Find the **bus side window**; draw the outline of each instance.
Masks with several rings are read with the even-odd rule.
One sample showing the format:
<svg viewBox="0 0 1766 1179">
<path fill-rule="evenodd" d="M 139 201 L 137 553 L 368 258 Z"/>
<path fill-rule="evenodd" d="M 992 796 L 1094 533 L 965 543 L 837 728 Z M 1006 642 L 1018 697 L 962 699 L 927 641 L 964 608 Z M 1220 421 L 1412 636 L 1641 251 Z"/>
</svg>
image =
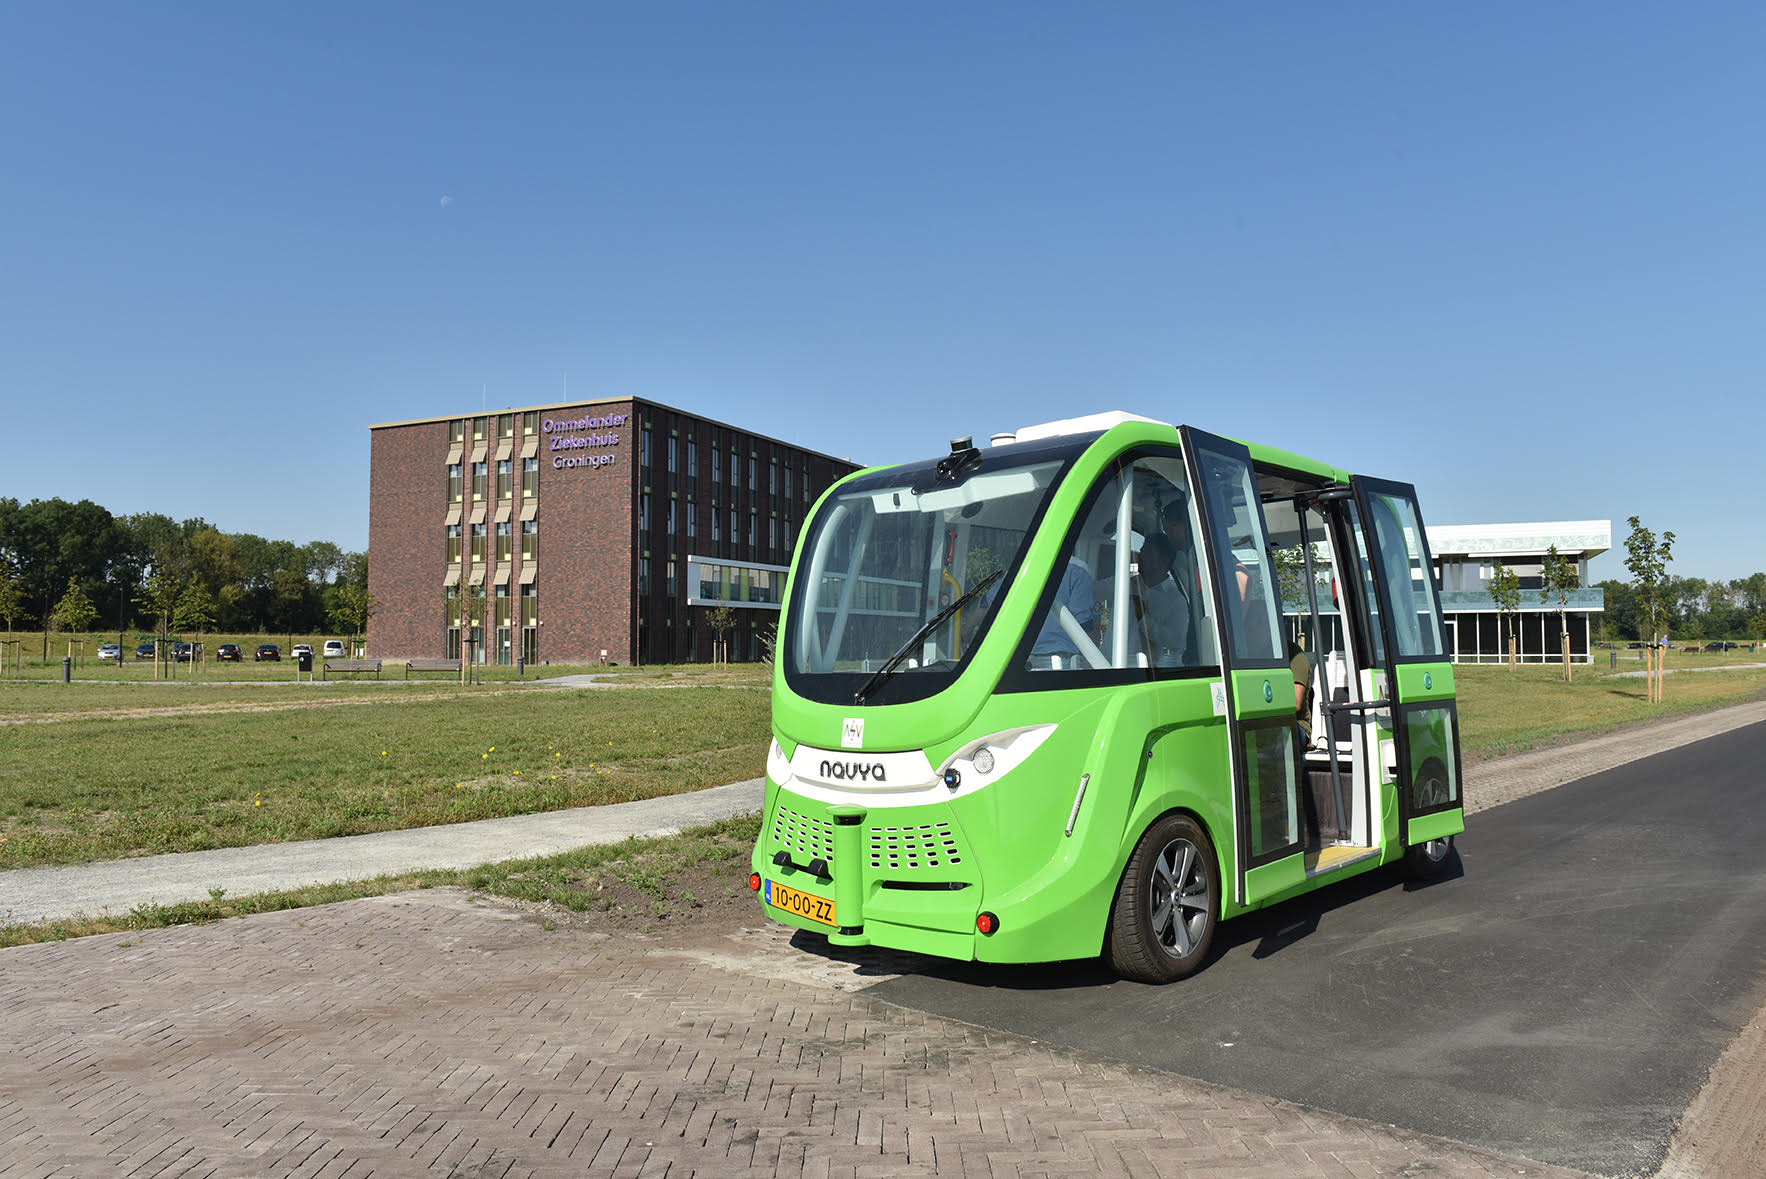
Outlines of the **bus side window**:
<svg viewBox="0 0 1766 1179">
<path fill-rule="evenodd" d="M 1033 624 L 1036 630 L 1027 665 L 1033 672 L 1107 668 L 1111 663 L 1098 641 L 1107 626 L 1107 613 L 1100 610 L 1098 569 L 1101 562 L 1115 560 L 1108 525 L 1114 518 L 1115 495 L 1106 486 L 1076 523 L 1068 536 L 1052 576 L 1058 584 L 1048 609 Z M 1108 485 L 1117 482 L 1113 473 L 1105 477 Z"/>
</svg>

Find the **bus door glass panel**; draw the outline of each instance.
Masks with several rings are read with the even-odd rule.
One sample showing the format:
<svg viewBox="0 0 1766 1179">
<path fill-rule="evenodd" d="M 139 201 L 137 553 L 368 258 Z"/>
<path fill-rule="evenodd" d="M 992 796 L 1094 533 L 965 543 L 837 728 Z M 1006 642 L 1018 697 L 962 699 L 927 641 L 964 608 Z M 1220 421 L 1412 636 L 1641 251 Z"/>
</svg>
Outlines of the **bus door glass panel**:
<svg viewBox="0 0 1766 1179">
<path fill-rule="evenodd" d="M 1441 616 L 1423 524 L 1412 486 L 1358 477 L 1354 481 L 1357 504 L 1366 524 L 1362 531 L 1383 623 L 1388 697 L 1394 701 L 1394 757 L 1401 818 L 1407 825 L 1412 819 L 1461 806 L 1460 767 L 1453 674 L 1445 650 Z"/>
<path fill-rule="evenodd" d="M 1241 900 L 1252 903 L 1304 878 L 1299 855 L 1304 840 L 1298 789 L 1295 690 L 1280 626 L 1279 595 L 1267 546 L 1267 531 L 1249 452 L 1243 445 L 1184 426 L 1179 429 L 1199 506 L 1204 564 L 1216 603 L 1231 738 L 1238 833 L 1238 886 Z M 1292 864 L 1252 876 L 1252 871 L 1286 860 Z"/>
</svg>

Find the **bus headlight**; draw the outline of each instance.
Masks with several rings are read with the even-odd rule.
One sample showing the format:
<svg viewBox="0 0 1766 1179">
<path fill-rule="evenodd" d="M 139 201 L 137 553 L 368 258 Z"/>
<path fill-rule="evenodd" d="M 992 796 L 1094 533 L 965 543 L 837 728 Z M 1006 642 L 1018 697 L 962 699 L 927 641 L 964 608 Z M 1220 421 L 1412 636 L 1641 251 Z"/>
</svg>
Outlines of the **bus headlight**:
<svg viewBox="0 0 1766 1179">
<path fill-rule="evenodd" d="M 995 759 L 990 748 L 983 746 L 975 752 L 971 760 L 975 769 L 979 774 L 986 775 L 993 773 L 995 765 Z"/>
</svg>

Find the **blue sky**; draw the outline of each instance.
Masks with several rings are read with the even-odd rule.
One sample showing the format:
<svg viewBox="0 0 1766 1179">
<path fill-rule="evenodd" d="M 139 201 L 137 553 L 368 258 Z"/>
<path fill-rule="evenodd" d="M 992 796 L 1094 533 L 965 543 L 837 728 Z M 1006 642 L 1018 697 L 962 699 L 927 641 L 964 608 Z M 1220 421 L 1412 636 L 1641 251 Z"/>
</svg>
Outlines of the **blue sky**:
<svg viewBox="0 0 1766 1179">
<path fill-rule="evenodd" d="M 1766 152 L 1766 11 L 1755 5 L 1241 5 L 751 4 L 10 5 L 0 12 L 0 455 L 0 496 L 90 498 L 119 513 L 152 510 L 275 537 L 366 546 L 369 423 L 575 398 L 639 395 L 871 463 L 937 454 L 951 438 L 1112 407 L 1262 441 L 1417 485 L 1431 523 L 1610 518 L 1616 547 L 1593 576 L 1621 578 L 1626 516 L 1679 534 L 1674 573 L 1728 579 L 1766 568 L 1756 472 L 1766 439 Z"/>
</svg>

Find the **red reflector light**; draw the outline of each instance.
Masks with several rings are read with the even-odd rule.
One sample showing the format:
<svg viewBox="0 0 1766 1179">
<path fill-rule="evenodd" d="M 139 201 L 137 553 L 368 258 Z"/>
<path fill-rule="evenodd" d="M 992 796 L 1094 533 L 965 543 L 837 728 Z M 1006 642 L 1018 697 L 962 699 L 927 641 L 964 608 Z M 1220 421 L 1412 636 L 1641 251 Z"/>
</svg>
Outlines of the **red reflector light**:
<svg viewBox="0 0 1766 1179">
<path fill-rule="evenodd" d="M 762 883 L 759 873 L 751 873 L 748 879 L 748 885 L 752 891 L 759 891 Z"/>
<path fill-rule="evenodd" d="M 997 916 L 989 912 L 981 912 L 976 919 L 976 928 L 982 935 L 990 935 L 998 929 L 999 923 Z"/>
</svg>

